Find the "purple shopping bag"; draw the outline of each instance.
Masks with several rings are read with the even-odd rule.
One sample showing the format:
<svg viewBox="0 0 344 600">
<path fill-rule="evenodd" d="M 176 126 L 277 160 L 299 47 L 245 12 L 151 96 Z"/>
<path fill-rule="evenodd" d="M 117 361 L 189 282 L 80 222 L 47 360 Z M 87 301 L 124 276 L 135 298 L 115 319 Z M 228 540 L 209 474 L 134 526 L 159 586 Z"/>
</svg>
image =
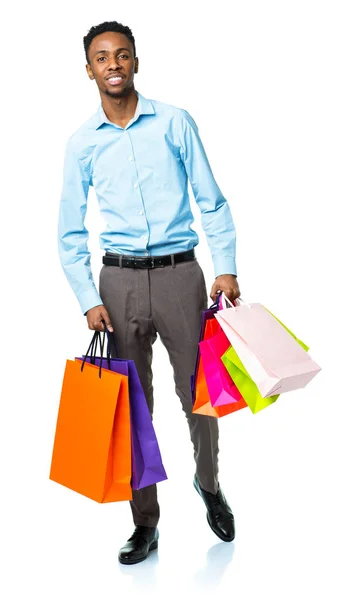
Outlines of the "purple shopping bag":
<svg viewBox="0 0 344 600">
<path fill-rule="evenodd" d="M 116 358 L 116 359 L 92 356 L 92 351 L 90 356 L 78 357 L 78 360 L 84 360 L 97 366 L 101 365 L 103 369 L 108 369 L 117 373 L 128 376 L 131 426 L 132 458 L 132 475 L 131 486 L 133 490 L 137 490 L 167 479 L 167 476 L 162 461 L 160 450 L 151 417 L 143 390 L 134 361 Z"/>
</svg>

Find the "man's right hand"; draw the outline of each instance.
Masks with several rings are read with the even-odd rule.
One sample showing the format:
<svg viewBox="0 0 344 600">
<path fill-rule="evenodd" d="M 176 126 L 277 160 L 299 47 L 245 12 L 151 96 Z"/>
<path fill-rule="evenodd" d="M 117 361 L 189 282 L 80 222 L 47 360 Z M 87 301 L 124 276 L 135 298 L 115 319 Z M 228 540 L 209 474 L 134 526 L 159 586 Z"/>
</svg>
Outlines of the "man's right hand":
<svg viewBox="0 0 344 600">
<path fill-rule="evenodd" d="M 98 305 L 88 310 L 86 314 L 89 329 L 99 331 L 104 331 L 104 326 L 102 321 L 104 321 L 109 331 L 113 333 L 113 328 L 110 320 L 109 315 L 104 305 Z"/>
</svg>

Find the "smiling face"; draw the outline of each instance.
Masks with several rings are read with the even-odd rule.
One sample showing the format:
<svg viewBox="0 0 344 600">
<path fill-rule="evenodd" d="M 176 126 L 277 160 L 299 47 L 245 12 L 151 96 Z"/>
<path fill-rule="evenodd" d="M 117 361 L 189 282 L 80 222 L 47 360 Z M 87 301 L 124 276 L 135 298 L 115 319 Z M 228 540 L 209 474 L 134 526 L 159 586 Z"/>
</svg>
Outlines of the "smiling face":
<svg viewBox="0 0 344 600">
<path fill-rule="evenodd" d="M 88 52 L 88 56 L 90 63 L 85 65 L 90 79 L 95 79 L 101 95 L 105 95 L 117 98 L 127 96 L 134 87 L 134 74 L 138 72 L 138 58 L 134 58 L 134 50 L 130 41 L 124 34 L 111 32 L 105 32 L 95 37 L 91 43 Z"/>
</svg>

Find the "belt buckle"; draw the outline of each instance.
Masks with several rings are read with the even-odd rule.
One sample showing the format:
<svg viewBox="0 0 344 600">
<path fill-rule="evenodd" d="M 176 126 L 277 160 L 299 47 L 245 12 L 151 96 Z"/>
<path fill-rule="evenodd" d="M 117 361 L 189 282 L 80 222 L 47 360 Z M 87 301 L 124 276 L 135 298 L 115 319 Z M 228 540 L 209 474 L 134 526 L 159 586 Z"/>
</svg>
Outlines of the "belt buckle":
<svg viewBox="0 0 344 600">
<path fill-rule="evenodd" d="M 155 261 L 158 260 L 158 257 L 156 257 L 152 256 L 151 258 L 150 256 L 151 263 L 150 268 L 162 268 L 165 266 L 162 264 L 155 264 Z"/>
</svg>

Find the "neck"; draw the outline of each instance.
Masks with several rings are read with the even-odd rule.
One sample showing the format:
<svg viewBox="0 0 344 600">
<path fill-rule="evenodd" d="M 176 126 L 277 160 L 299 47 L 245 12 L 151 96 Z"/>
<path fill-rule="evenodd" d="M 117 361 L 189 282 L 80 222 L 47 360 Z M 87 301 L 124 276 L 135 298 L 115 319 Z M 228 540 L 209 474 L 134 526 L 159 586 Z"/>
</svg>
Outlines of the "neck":
<svg viewBox="0 0 344 600">
<path fill-rule="evenodd" d="M 129 120 L 134 116 L 138 100 L 134 87 L 132 87 L 127 95 L 122 97 L 116 98 L 110 96 L 106 94 L 101 94 L 102 106 L 107 117 L 110 121 L 115 122 Z"/>
</svg>

